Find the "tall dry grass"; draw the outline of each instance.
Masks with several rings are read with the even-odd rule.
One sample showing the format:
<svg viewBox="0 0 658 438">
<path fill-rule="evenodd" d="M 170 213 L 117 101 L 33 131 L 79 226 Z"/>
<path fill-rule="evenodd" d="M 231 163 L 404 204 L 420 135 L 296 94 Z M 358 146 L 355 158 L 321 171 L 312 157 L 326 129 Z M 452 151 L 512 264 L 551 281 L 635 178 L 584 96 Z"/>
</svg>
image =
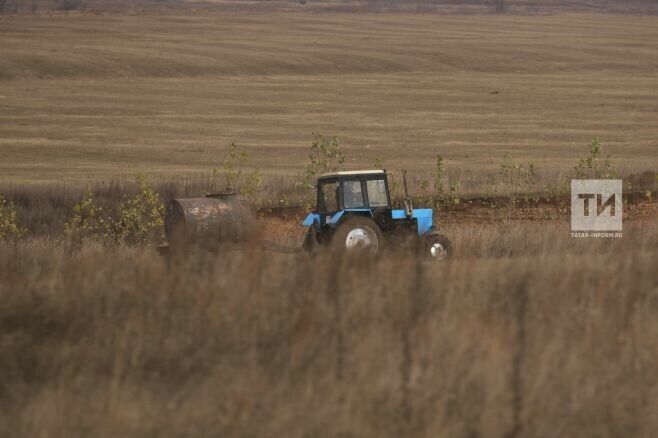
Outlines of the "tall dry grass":
<svg viewBox="0 0 658 438">
<path fill-rule="evenodd" d="M 299 254 L 280 254 L 256 249 L 216 254 L 195 252 L 165 260 L 149 249 L 108 249 L 91 246 L 71 255 L 60 245 L 37 239 L 0 248 L 0 435 L 13 437 L 128 436 L 432 436 L 522 436 L 526 437 L 651 436 L 658 428 L 658 277 L 655 270 L 658 249 L 656 221 L 628 223 L 622 239 L 572 239 L 567 224 L 503 224 L 488 226 L 462 226 L 446 230 L 456 245 L 456 259 L 438 266 L 397 252 L 374 261 L 322 256 L 311 260 Z"/>
</svg>

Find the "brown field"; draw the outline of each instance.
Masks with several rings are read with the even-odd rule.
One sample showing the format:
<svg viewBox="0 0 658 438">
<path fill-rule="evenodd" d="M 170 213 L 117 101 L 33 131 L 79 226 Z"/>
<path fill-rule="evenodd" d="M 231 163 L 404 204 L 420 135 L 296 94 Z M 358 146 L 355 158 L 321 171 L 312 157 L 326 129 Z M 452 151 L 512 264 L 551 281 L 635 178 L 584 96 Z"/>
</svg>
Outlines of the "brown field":
<svg viewBox="0 0 658 438">
<path fill-rule="evenodd" d="M 658 16 L 575 14 L 544 16 L 474 16 L 386 14 L 236 13 L 209 10 L 203 13 L 164 12 L 133 15 L 64 14 L 2 17 L 0 26 L 0 183 L 67 181 L 77 184 L 140 173 L 164 177 L 209 171 L 219 166 L 227 145 L 234 141 L 251 151 L 254 165 L 267 174 L 294 175 L 304 166 L 312 131 L 338 136 L 347 152 L 349 168 L 371 167 L 377 157 L 391 168 L 406 167 L 417 173 L 428 169 L 437 151 L 444 156 L 449 170 L 478 173 L 496 168 L 507 153 L 519 162 L 534 162 L 542 172 L 567 171 L 584 155 L 585 145 L 594 137 L 599 137 L 619 168 L 631 171 L 658 167 Z"/>
</svg>

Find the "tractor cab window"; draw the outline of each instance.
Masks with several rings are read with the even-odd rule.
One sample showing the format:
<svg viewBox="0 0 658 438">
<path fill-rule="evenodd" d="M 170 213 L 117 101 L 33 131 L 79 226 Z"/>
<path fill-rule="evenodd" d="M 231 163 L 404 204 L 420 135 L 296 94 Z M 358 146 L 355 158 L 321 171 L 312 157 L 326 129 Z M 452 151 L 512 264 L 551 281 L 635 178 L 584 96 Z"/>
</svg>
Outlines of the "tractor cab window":
<svg viewBox="0 0 658 438">
<path fill-rule="evenodd" d="M 350 181 L 344 181 L 343 186 L 344 206 L 346 209 L 353 208 L 364 208 L 364 197 L 360 180 L 352 180 Z"/>
<path fill-rule="evenodd" d="M 337 181 L 331 181 L 329 182 L 324 182 L 320 184 L 320 188 L 318 191 L 318 211 L 325 212 L 335 212 L 339 210 L 339 186 Z"/>
<path fill-rule="evenodd" d="M 381 207 L 388 207 L 388 200 L 385 181 L 382 179 L 376 179 L 372 180 L 367 180 L 367 188 L 369 204 L 370 208 Z"/>
</svg>

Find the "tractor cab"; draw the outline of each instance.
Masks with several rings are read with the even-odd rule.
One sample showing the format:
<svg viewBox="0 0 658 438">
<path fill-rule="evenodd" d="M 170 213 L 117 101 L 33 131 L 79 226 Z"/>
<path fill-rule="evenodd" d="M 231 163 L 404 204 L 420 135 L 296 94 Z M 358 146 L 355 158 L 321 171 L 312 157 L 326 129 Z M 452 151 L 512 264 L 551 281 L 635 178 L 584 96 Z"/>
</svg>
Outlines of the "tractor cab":
<svg viewBox="0 0 658 438">
<path fill-rule="evenodd" d="M 317 206 L 315 211 L 319 216 L 320 225 L 332 224 L 345 213 L 350 212 L 358 214 L 367 213 L 371 216 L 378 216 L 391 210 L 391 204 L 386 173 L 382 170 L 369 170 L 365 171 L 339 172 L 324 174 L 318 179 L 317 190 Z M 339 213 L 341 214 L 332 223 L 331 219 Z"/>
<path fill-rule="evenodd" d="M 342 248 L 350 252 L 360 249 L 366 249 L 376 253 L 387 243 L 409 241 L 406 237 L 410 235 L 416 236 L 414 241 L 427 240 L 436 228 L 433 224 L 432 209 L 413 209 L 410 197 L 406 196 L 404 209 L 393 209 L 388 182 L 388 176 L 385 170 L 362 170 L 360 171 L 343 171 L 324 174 L 319 177 L 317 183 L 317 198 L 316 207 L 304 220 L 303 225 L 309 229 L 304 243 L 304 248 L 311 249 L 318 245 Z M 450 253 L 449 242 L 435 248 L 435 254 L 440 246 L 442 258 Z M 439 236 L 446 241 L 445 237 Z"/>
</svg>

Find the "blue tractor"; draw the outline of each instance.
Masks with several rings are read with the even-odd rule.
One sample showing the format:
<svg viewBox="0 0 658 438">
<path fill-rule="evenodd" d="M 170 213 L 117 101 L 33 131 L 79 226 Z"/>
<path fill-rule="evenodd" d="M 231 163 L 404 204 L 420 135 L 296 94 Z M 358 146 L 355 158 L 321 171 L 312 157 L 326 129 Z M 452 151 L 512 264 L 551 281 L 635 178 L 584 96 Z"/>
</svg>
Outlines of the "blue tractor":
<svg viewBox="0 0 658 438">
<path fill-rule="evenodd" d="M 438 228 L 433 222 L 433 209 L 414 209 L 407 191 L 406 177 L 404 177 L 405 200 L 403 209 L 396 209 L 392 206 L 386 170 L 367 170 L 365 171 L 344 171 L 325 174 L 319 177 L 317 184 L 317 207 L 303 220 L 303 225 L 308 228 L 303 247 L 310 251 L 320 247 L 326 247 L 351 253 L 358 252 L 380 253 L 387 246 L 405 246 L 435 260 L 443 260 L 452 254 L 451 242 L 438 232 Z"/>
</svg>

